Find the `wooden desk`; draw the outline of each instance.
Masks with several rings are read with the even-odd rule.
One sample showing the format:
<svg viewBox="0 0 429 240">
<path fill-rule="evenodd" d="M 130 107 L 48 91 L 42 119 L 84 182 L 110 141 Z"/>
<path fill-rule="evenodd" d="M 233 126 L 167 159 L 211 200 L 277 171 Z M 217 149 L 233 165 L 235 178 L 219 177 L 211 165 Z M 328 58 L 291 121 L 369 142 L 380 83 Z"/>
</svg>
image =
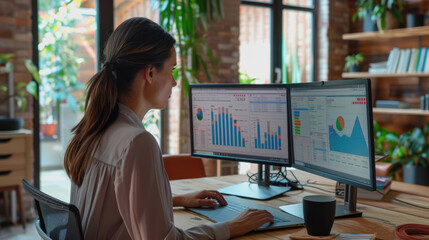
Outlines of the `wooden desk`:
<svg viewBox="0 0 429 240">
<path fill-rule="evenodd" d="M 388 197 L 394 197 L 409 202 L 429 208 L 429 187 L 403 183 L 395 181 L 392 185 L 392 189 L 387 196 L 378 201 L 374 200 L 358 199 L 357 210 L 363 212 L 363 217 L 355 218 L 336 219 L 331 233 L 375 233 L 377 238 L 386 240 L 395 239 L 394 234 L 394 228 L 399 225 L 409 223 L 416 223 L 429 225 L 429 210 L 415 207 L 393 200 Z M 170 181 L 173 195 L 182 194 L 205 189 L 217 189 L 241 182 L 247 181 L 247 176 L 239 175 L 231 175 L 233 176 L 214 177 L 195 179 Z M 283 205 L 290 204 L 301 203 L 304 196 L 320 194 L 329 195 L 335 195 L 312 187 L 305 187 L 305 190 L 287 192 L 280 196 L 267 201 L 257 201 L 260 203 L 276 208 Z M 182 208 L 174 208 L 174 215 L 176 226 L 185 229 L 202 224 L 211 224 L 211 220 Z M 306 233 L 306 228 L 289 229 L 270 231 L 258 233 L 251 233 L 236 239 L 289 239 L 290 234 L 299 233 Z M 335 181 L 324 178 L 298 170 L 293 171 L 302 184 L 306 184 L 308 179 L 312 186 L 316 186 L 333 192 L 335 188 Z M 337 202 L 342 202 L 342 199 L 337 198 Z"/>
</svg>

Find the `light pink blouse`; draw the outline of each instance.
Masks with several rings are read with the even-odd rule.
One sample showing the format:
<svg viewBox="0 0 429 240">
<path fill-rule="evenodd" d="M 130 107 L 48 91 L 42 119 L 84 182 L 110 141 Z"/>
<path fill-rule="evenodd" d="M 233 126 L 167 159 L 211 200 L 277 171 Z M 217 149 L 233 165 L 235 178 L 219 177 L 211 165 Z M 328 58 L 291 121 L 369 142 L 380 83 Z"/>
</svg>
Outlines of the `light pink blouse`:
<svg viewBox="0 0 429 240">
<path fill-rule="evenodd" d="M 119 117 L 106 131 L 100 141 L 98 148 L 94 153 L 91 163 L 86 172 L 82 185 L 78 187 L 72 183 L 71 196 L 71 203 L 77 206 L 80 211 L 84 234 L 86 239 L 173 239 L 229 239 L 229 227 L 224 223 L 219 223 L 208 225 L 201 225 L 184 231 L 174 226 L 172 196 L 168 177 L 164 169 L 161 152 L 156 141 L 152 135 L 145 130 L 140 120 L 133 111 L 123 105 L 119 104 Z"/>
</svg>

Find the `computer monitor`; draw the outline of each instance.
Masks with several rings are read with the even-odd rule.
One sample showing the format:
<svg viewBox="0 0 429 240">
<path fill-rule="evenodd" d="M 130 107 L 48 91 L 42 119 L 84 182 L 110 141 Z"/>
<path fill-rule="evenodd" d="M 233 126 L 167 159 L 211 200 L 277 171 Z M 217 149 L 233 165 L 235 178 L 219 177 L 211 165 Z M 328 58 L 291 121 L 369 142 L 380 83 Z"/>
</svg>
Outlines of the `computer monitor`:
<svg viewBox="0 0 429 240">
<path fill-rule="evenodd" d="M 191 84 L 189 88 L 189 94 L 191 141 L 191 154 L 194 156 L 254 163 L 259 163 L 258 184 L 244 183 L 218 190 L 222 193 L 257 199 L 267 199 L 287 191 L 289 187 L 269 185 L 269 165 L 290 166 L 288 135 L 287 86 L 283 84 L 265 84 L 261 85 L 249 84 Z M 265 164 L 265 173 L 262 177 L 262 164 Z"/>
<path fill-rule="evenodd" d="M 294 161 L 293 166 L 299 169 L 338 181 L 346 184 L 346 188 L 344 206 L 338 204 L 336 217 L 345 216 L 361 216 L 361 213 L 356 211 L 356 187 L 374 191 L 376 186 L 374 154 L 371 85 L 369 79 L 358 79 L 354 80 L 346 80 L 296 84 L 290 85 L 290 91 L 289 100 L 292 119 L 291 130 L 291 151 Z M 280 207 L 284 210 L 297 215 L 294 211 L 303 211 L 297 209 L 292 205 Z"/>
</svg>

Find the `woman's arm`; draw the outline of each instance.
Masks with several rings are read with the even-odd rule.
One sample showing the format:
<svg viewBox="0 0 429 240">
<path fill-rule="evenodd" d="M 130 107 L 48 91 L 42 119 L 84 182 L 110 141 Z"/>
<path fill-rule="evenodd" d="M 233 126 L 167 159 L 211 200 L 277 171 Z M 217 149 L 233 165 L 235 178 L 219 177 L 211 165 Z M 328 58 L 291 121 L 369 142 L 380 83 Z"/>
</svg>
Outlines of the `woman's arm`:
<svg viewBox="0 0 429 240">
<path fill-rule="evenodd" d="M 130 144 L 128 149 L 124 152 L 124 156 L 122 162 L 117 168 L 115 183 L 115 191 L 119 210 L 126 228 L 132 239 L 198 239 L 202 240 L 209 239 L 229 239 L 229 229 L 227 223 L 220 223 L 208 225 L 203 225 L 185 230 L 175 228 L 174 221 L 170 188 L 169 182 L 162 166 L 162 157 L 156 141 L 148 132 L 137 135 Z"/>
<path fill-rule="evenodd" d="M 223 196 L 218 191 L 212 190 L 204 190 L 202 191 L 186 194 L 173 197 L 173 206 L 194 207 L 200 207 L 204 206 L 213 207 L 217 207 L 218 205 L 223 206 L 227 205 L 227 203 Z"/>
</svg>

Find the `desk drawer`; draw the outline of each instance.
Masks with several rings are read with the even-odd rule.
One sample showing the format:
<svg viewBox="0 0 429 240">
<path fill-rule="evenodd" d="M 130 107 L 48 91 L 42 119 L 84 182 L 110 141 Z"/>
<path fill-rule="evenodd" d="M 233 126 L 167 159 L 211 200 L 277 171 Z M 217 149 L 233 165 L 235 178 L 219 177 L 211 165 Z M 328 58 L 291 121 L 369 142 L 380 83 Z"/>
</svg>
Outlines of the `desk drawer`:
<svg viewBox="0 0 429 240">
<path fill-rule="evenodd" d="M 26 146 L 25 139 L 23 138 L 11 138 L 3 139 L 5 138 L 1 139 L 0 140 L 0 155 L 16 153 L 21 153 L 26 151 Z"/>
<path fill-rule="evenodd" d="M 25 179 L 25 171 L 23 170 L 11 170 L 9 171 L 0 171 L 0 187 L 4 186 L 17 185 L 21 185 L 21 182 L 24 177 Z"/>
<path fill-rule="evenodd" d="M 26 157 L 24 153 L 18 153 L 14 154 L 0 155 L 0 171 L 13 170 L 21 169 L 25 169 L 26 165 L 25 158 Z"/>
</svg>

